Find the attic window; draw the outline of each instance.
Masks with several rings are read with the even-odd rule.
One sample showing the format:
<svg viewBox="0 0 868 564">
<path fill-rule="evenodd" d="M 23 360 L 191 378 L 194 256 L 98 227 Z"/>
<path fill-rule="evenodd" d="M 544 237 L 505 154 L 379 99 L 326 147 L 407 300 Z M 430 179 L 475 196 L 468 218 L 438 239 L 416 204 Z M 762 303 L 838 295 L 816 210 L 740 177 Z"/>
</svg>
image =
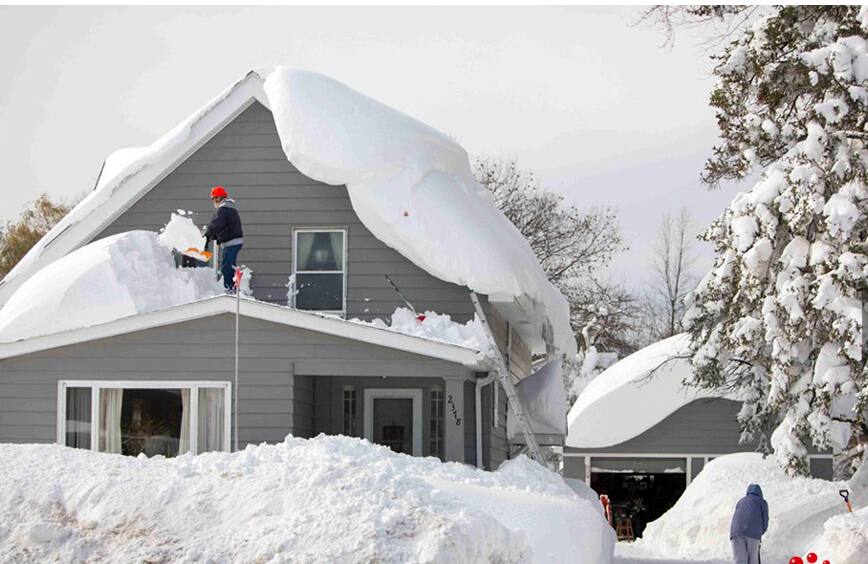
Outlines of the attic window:
<svg viewBox="0 0 868 564">
<path fill-rule="evenodd" d="M 293 306 L 299 309 L 340 313 L 345 312 L 346 280 L 346 229 L 321 230 L 313 229 L 300 229 L 294 231 L 293 251 L 293 269 L 296 287 Z"/>
</svg>

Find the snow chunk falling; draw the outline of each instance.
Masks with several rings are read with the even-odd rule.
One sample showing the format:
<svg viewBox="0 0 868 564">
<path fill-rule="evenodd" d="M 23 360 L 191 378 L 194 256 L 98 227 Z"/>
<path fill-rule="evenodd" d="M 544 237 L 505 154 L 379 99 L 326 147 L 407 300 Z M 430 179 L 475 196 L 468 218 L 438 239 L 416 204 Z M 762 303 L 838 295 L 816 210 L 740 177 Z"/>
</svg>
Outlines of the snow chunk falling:
<svg viewBox="0 0 868 564">
<path fill-rule="evenodd" d="M 40 335 L 95 325 L 124 317 L 191 302 L 222 294 L 224 290 L 211 269 L 176 269 L 170 249 L 161 244 L 156 233 L 144 231 L 131 231 L 96 241 L 73 252 L 37 272 L 14 294 L 0 312 L 0 342 L 8 342 Z"/>
</svg>

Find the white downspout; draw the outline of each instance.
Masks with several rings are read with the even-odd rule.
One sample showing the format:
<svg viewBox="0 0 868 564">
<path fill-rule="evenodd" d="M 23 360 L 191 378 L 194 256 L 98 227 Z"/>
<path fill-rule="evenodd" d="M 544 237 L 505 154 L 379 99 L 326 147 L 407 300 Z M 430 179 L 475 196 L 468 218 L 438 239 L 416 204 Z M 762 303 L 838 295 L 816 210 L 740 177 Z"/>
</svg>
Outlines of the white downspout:
<svg viewBox="0 0 868 564">
<path fill-rule="evenodd" d="M 495 380 L 495 373 L 490 371 L 487 377 L 476 382 L 475 391 L 476 436 L 476 450 L 477 468 L 484 469 L 483 458 L 483 450 L 482 439 L 483 431 L 481 397 L 481 389 Z"/>
</svg>

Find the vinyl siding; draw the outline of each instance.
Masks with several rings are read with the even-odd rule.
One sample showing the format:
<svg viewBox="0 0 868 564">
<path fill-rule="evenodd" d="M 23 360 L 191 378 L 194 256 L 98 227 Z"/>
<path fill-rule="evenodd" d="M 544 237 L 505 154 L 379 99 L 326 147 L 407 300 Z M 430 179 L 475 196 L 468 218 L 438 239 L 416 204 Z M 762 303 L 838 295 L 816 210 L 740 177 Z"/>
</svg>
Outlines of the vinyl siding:
<svg viewBox="0 0 868 564">
<path fill-rule="evenodd" d="M 232 382 L 234 378 L 234 315 L 222 315 L 50 350 L 5 360 L 0 364 L 0 442 L 54 442 L 56 438 L 57 411 L 56 404 L 58 380 L 211 380 Z M 241 323 L 239 414 L 239 442 L 241 447 L 249 443 L 281 441 L 291 431 L 305 437 L 321 422 L 312 414 L 317 376 L 321 374 L 351 377 L 365 376 L 379 379 L 400 376 L 410 380 L 414 378 L 472 377 L 472 373 L 463 366 L 391 349 L 243 317 Z"/>
<path fill-rule="evenodd" d="M 292 271 L 292 234 L 294 228 L 346 228 L 348 232 L 347 317 L 364 319 L 385 318 L 405 304 L 383 276 L 387 273 L 419 311 L 431 310 L 449 314 L 461 323 L 473 317 L 473 307 L 465 287 L 440 280 L 424 271 L 374 237 L 354 212 L 346 186 L 330 186 L 306 177 L 288 162 L 282 150 L 270 110 L 255 102 L 181 164 L 94 239 L 134 229 L 158 230 L 164 226 L 172 213 L 179 209 L 192 211 L 195 224 L 205 225 L 215 212 L 208 197 L 211 186 L 222 184 L 236 201 L 242 219 L 245 242 L 238 261 L 253 270 L 251 286 L 257 300 L 286 304 L 287 280 Z"/>
</svg>

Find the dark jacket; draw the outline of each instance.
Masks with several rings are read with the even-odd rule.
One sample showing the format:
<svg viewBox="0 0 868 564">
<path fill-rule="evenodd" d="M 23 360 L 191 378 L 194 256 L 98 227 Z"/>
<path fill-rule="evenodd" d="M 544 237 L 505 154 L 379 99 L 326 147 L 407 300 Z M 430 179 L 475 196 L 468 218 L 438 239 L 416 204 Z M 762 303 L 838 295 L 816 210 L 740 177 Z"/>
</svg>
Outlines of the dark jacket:
<svg viewBox="0 0 868 564">
<path fill-rule="evenodd" d="M 752 483 L 747 489 L 747 493 L 737 504 L 732 520 L 730 534 L 731 539 L 736 536 L 743 536 L 758 539 L 767 531 L 769 517 L 768 504 L 763 498 L 763 494 L 760 486 Z"/>
<path fill-rule="evenodd" d="M 230 197 L 222 201 L 205 231 L 205 236 L 207 240 L 215 240 L 222 245 L 229 243 L 233 245 L 243 243 L 242 223 L 234 202 Z"/>
</svg>

